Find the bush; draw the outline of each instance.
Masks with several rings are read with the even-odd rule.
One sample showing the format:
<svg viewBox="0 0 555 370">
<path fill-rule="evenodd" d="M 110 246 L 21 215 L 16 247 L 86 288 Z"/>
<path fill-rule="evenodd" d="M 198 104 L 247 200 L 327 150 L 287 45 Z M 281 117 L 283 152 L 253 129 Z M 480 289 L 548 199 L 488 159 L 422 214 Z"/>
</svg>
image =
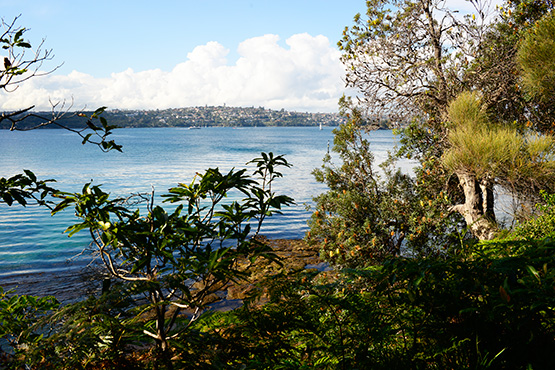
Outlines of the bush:
<svg viewBox="0 0 555 370">
<path fill-rule="evenodd" d="M 465 253 L 451 258 L 393 258 L 371 268 L 322 273 L 306 271 L 294 276 L 285 276 L 280 280 L 272 279 L 272 301 L 261 307 L 248 305 L 235 312 L 220 316 L 217 325 L 204 329 L 220 341 L 211 358 L 213 363 L 221 363 L 251 369 L 284 368 L 307 369 L 421 369 L 470 368 L 481 369 L 532 368 L 536 369 L 553 368 L 555 361 L 551 355 L 555 349 L 555 298 L 553 294 L 555 270 L 551 267 L 555 261 L 555 243 L 548 240 L 533 243 L 494 242 L 466 246 Z"/>
<path fill-rule="evenodd" d="M 555 194 L 549 194 L 545 191 L 541 191 L 541 195 L 545 203 L 536 205 L 537 210 L 539 212 L 536 217 L 517 226 L 509 238 L 514 239 L 539 239 L 548 238 L 555 239 Z"/>
<path fill-rule="evenodd" d="M 459 239 L 462 218 L 449 210 L 450 200 L 447 194 L 441 191 L 434 191 L 439 187 L 430 183 L 443 176 L 440 164 L 430 161 L 417 170 L 418 181 L 394 168 L 393 158 L 382 165 L 382 173 L 376 168 L 366 130 L 368 124 L 359 112 L 353 109 L 348 121 L 334 130 L 335 137 L 333 151 L 337 153 L 341 162 L 340 166 L 335 166 L 330 155 L 326 156 L 322 168 L 314 171 L 315 178 L 329 187 L 328 191 L 314 198 L 316 204 L 309 222 L 310 230 L 306 238 L 309 243 L 320 247 L 322 257 L 333 265 L 345 267 L 360 267 L 380 262 L 393 256 L 406 255 L 430 255 L 442 253 Z"/>
</svg>

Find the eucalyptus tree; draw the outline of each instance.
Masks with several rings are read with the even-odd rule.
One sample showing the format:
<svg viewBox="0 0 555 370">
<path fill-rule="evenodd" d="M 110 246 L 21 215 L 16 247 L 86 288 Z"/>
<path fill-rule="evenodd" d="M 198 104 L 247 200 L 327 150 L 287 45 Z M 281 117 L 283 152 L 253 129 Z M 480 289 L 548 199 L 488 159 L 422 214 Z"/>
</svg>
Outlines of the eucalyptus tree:
<svg viewBox="0 0 555 370">
<path fill-rule="evenodd" d="M 342 60 L 345 65 L 347 74 L 346 79 L 347 86 L 355 88 L 358 92 L 360 101 L 370 117 L 385 116 L 397 124 L 408 123 L 415 119 L 430 119 L 438 123 L 448 103 L 464 87 L 463 73 L 472 55 L 476 52 L 484 33 L 486 20 L 489 15 L 489 8 L 478 1 L 470 1 L 476 8 L 476 16 L 459 16 L 457 11 L 447 8 L 445 1 L 435 0 L 414 0 L 410 1 L 390 0 L 372 0 L 367 2 L 366 18 L 357 13 L 354 19 L 354 25 L 345 29 L 339 46 L 343 53 Z"/>
</svg>

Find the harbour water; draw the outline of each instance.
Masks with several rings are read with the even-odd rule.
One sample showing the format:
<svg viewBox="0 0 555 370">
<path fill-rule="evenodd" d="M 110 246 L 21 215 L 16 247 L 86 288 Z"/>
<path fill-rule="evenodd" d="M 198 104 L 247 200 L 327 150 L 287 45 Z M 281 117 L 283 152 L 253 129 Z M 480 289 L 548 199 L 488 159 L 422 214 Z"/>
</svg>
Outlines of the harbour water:
<svg viewBox="0 0 555 370">
<path fill-rule="evenodd" d="M 82 145 L 78 135 L 62 130 L 53 129 L 24 132 L 0 131 L 0 177 L 7 177 L 28 169 L 33 171 L 39 179 L 57 179 L 53 186 L 60 190 L 73 192 L 80 191 L 84 183 L 103 184 L 104 189 L 117 196 L 154 190 L 159 195 L 180 182 L 189 183 L 197 173 L 216 166 L 225 172 L 233 168 L 245 168 L 245 163 L 264 152 L 272 152 L 277 155 L 283 154 L 293 167 L 283 170 L 284 177 L 277 180 L 275 189 L 278 194 L 285 194 L 295 199 L 296 204 L 285 209 L 283 214 L 268 219 L 261 233 L 271 238 L 302 238 L 307 230 L 306 221 L 311 213 L 305 209 L 314 196 L 325 190 L 325 186 L 316 182 L 310 172 L 322 164 L 322 158 L 333 144 L 332 128 L 304 127 L 286 127 L 219 128 L 215 127 L 196 130 L 173 128 L 117 129 L 112 138 L 123 147 L 123 153 L 115 152 L 103 153 L 95 145 Z M 79 256 L 89 243 L 88 234 L 83 231 L 70 238 L 62 232 L 76 220 L 70 209 L 54 216 L 45 207 L 15 205 L 10 207 L 0 203 L 0 279 L 21 274 L 49 273 L 77 269 L 88 263 L 87 256 Z M 379 130 L 369 134 L 377 162 L 381 162 L 396 143 L 391 131 Z"/>
</svg>

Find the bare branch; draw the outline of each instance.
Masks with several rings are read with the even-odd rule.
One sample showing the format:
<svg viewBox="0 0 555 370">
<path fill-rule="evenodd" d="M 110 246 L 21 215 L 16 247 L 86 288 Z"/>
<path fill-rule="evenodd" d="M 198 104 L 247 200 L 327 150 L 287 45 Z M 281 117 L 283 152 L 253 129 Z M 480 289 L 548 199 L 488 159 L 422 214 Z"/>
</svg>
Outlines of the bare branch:
<svg viewBox="0 0 555 370">
<path fill-rule="evenodd" d="M 53 51 L 48 49 L 43 49 L 45 40 L 43 39 L 34 50 L 29 42 L 23 38 L 27 29 L 17 26 L 16 23 L 20 16 L 18 16 L 8 23 L 3 18 L 0 22 L 0 26 L 3 30 L 0 40 L 1 47 L 8 53 L 4 57 L 4 69 L 0 71 L 0 88 L 8 92 L 12 92 L 16 90 L 20 84 L 34 77 L 47 75 L 52 73 L 62 66 L 61 64 L 47 71 L 40 71 L 44 63 L 53 59 Z"/>
<path fill-rule="evenodd" d="M 366 112 L 370 116 L 385 116 L 400 124 L 406 123 L 417 117 L 429 117 L 430 113 L 440 118 L 449 103 L 463 88 L 463 65 L 473 58 L 485 32 L 486 20 L 490 11 L 486 3 L 479 0 L 472 2 L 480 14 L 477 19 L 471 17 L 464 20 L 453 11 L 445 7 L 445 0 L 414 0 L 408 3 L 395 0 L 385 1 L 368 2 L 368 20 L 357 19 L 354 26 L 346 30 L 340 46 L 344 52 L 342 59 L 347 71 L 346 85 L 357 89 Z"/>
</svg>

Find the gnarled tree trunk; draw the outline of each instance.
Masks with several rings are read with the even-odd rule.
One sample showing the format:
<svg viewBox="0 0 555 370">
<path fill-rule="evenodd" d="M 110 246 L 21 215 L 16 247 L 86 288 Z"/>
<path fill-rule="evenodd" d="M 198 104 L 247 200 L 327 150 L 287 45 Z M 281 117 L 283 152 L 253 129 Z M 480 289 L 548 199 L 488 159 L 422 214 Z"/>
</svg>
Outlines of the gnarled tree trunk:
<svg viewBox="0 0 555 370">
<path fill-rule="evenodd" d="M 465 203 L 454 206 L 452 209 L 462 214 L 471 232 L 480 240 L 489 240 L 494 238 L 497 227 L 494 220 L 493 205 L 493 188 L 492 184 L 486 181 L 479 182 L 473 174 L 467 172 L 459 171 L 457 173 L 460 184 L 464 191 L 465 199 Z"/>
</svg>

